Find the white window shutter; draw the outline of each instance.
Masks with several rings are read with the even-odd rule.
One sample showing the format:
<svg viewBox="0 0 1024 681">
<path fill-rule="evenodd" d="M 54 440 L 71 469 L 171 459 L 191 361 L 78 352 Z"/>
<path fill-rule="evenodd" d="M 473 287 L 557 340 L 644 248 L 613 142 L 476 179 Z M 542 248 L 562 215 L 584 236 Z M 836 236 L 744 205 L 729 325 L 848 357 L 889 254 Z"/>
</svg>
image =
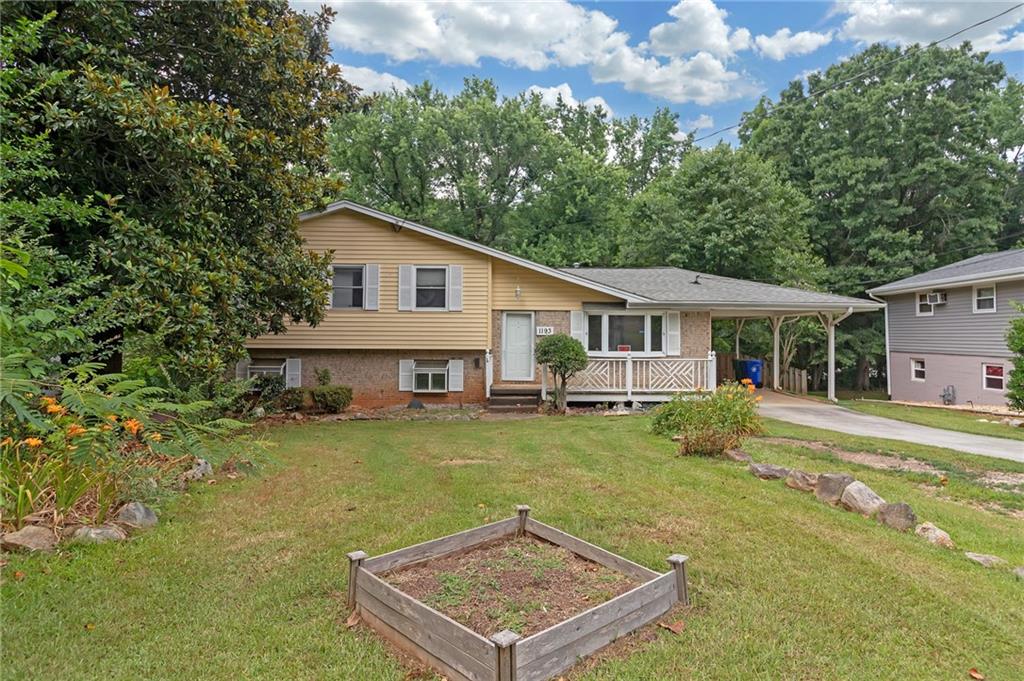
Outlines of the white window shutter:
<svg viewBox="0 0 1024 681">
<path fill-rule="evenodd" d="M 453 359 L 448 361 L 448 392 L 462 392 L 464 389 L 464 360 L 460 359 Z"/>
<path fill-rule="evenodd" d="M 301 378 L 301 358 L 289 358 L 286 360 L 285 377 L 285 382 L 286 388 L 300 388 L 302 383 Z"/>
<path fill-rule="evenodd" d="M 328 270 L 328 282 L 329 290 L 328 288 L 327 308 L 329 309 L 333 308 L 333 292 L 334 272 L 334 268 L 332 265 Z"/>
<path fill-rule="evenodd" d="M 414 360 L 408 359 L 399 360 L 399 391 L 410 392 L 414 390 Z"/>
<path fill-rule="evenodd" d="M 413 310 L 414 286 L 414 267 L 411 265 L 399 265 L 399 287 L 398 310 Z"/>
<path fill-rule="evenodd" d="M 248 378 L 248 368 L 251 364 L 251 360 L 247 358 L 236 363 L 235 372 L 235 378 L 239 380 L 244 380 Z"/>
<path fill-rule="evenodd" d="M 463 273 L 463 265 L 448 265 L 447 292 L 448 309 L 451 311 L 462 311 Z"/>
<path fill-rule="evenodd" d="M 379 274 L 380 266 L 377 264 L 367 264 L 364 268 L 364 289 L 363 306 L 364 310 L 379 310 Z"/>
<path fill-rule="evenodd" d="M 570 314 L 570 324 L 571 336 L 582 344 L 585 348 L 587 347 L 586 330 L 586 314 L 581 310 L 573 310 Z"/>
<path fill-rule="evenodd" d="M 671 311 L 666 314 L 666 325 L 667 333 L 666 354 L 677 356 L 681 354 L 680 312 L 675 311 Z"/>
</svg>

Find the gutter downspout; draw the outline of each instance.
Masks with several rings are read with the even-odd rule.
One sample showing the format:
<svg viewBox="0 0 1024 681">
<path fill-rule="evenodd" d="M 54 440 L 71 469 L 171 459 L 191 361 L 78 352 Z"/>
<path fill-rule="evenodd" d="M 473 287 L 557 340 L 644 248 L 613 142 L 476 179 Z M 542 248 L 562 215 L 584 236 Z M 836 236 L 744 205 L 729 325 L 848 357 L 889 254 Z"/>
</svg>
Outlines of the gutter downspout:
<svg viewBox="0 0 1024 681">
<path fill-rule="evenodd" d="M 888 309 L 888 304 L 887 300 L 879 297 L 872 293 L 868 292 L 869 297 L 884 305 L 883 311 L 884 313 L 885 335 L 885 347 L 887 390 L 888 399 L 892 400 L 891 382 L 892 384 L 891 369 L 890 332 Z"/>
</svg>

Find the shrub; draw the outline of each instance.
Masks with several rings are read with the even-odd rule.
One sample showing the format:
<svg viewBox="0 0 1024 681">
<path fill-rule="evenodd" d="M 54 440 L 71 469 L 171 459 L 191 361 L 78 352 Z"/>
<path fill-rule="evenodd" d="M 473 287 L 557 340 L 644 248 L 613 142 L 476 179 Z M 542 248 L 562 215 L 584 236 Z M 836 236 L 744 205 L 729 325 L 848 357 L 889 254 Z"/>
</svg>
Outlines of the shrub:
<svg viewBox="0 0 1024 681">
<path fill-rule="evenodd" d="M 342 385 L 319 385 L 310 390 L 313 402 L 318 409 L 330 413 L 340 413 L 352 402 L 352 388 Z"/>
<path fill-rule="evenodd" d="M 546 365 L 554 374 L 556 381 L 555 391 L 559 410 L 565 412 L 567 400 L 566 386 L 569 379 L 587 366 L 588 360 L 586 350 L 579 341 L 565 334 L 555 334 L 541 339 L 536 346 L 536 360 L 539 364 Z"/>
<path fill-rule="evenodd" d="M 285 380 L 283 376 L 279 374 L 261 374 L 253 379 L 253 388 L 259 392 L 261 402 L 265 404 L 270 404 L 276 401 L 285 389 Z"/>
<path fill-rule="evenodd" d="M 1012 359 L 1014 367 L 1010 372 L 1007 384 L 1008 398 L 1008 403 L 1010 407 L 1019 411 L 1024 411 L 1024 316 L 1019 316 L 1011 320 L 1007 334 L 1007 345 L 1012 354 Z M 1024 305 L 1013 303 L 1019 312 L 1024 312 Z"/>
<path fill-rule="evenodd" d="M 300 409 L 304 406 L 306 391 L 301 388 L 287 388 L 281 392 L 276 401 L 276 405 L 281 409 L 287 411 L 295 411 Z"/>
<path fill-rule="evenodd" d="M 317 383 L 320 386 L 326 386 L 331 384 L 331 371 L 327 368 L 316 368 L 314 372 Z"/>
<path fill-rule="evenodd" d="M 742 384 L 726 383 L 708 395 L 686 395 L 678 394 L 669 402 L 657 408 L 654 412 L 652 431 L 662 435 L 681 436 L 680 455 L 719 456 L 728 449 L 739 446 L 743 437 L 762 432 L 763 428 L 759 417 L 756 412 L 756 403 L 762 398 L 754 396 L 754 388 L 747 378 Z"/>
</svg>

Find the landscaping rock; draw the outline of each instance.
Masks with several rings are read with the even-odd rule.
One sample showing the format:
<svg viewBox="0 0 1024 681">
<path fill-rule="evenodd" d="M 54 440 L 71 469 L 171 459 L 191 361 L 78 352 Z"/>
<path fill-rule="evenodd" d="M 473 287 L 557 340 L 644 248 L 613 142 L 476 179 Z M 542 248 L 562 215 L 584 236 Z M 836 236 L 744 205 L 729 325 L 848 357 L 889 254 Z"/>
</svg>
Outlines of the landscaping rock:
<svg viewBox="0 0 1024 681">
<path fill-rule="evenodd" d="M 744 463 L 748 463 L 752 461 L 752 457 L 741 449 L 728 449 L 723 454 L 724 458 L 731 461 Z"/>
<path fill-rule="evenodd" d="M 1006 425 L 1013 427 L 1019 427 L 1024 426 L 1024 420 L 1010 417 L 1005 418 L 1001 419 L 1000 423 Z"/>
<path fill-rule="evenodd" d="M 939 528 L 930 522 L 926 522 L 917 526 L 915 530 L 915 534 L 925 539 L 931 543 L 937 545 L 950 549 L 955 549 L 955 545 L 949 534 Z"/>
<path fill-rule="evenodd" d="M 1013 573 L 1018 580 L 1024 581 L 1024 566 L 1020 566 L 1013 569 Z"/>
<path fill-rule="evenodd" d="M 821 501 L 833 505 L 839 505 L 842 495 L 846 488 L 854 481 L 853 477 L 845 474 L 829 473 L 824 474 L 820 474 L 815 485 L 815 495 Z"/>
<path fill-rule="evenodd" d="M 1007 563 L 1004 559 L 991 555 L 974 553 L 967 551 L 964 555 L 971 560 L 978 563 L 986 568 L 990 568 L 1004 565 Z"/>
<path fill-rule="evenodd" d="M 772 464 L 766 463 L 750 463 L 749 468 L 750 472 L 757 477 L 764 480 L 775 479 L 781 479 L 786 478 L 790 471 L 790 469 Z"/>
<path fill-rule="evenodd" d="M 787 487 L 801 491 L 810 492 L 814 492 L 818 478 L 818 474 L 809 473 L 798 470 L 792 470 L 785 479 L 785 483 Z"/>
<path fill-rule="evenodd" d="M 122 523 L 133 527 L 142 528 L 148 528 L 156 525 L 158 521 L 157 516 L 153 510 L 139 502 L 133 501 L 122 507 L 117 516 L 117 520 Z"/>
<path fill-rule="evenodd" d="M 256 406 L 252 412 L 252 418 L 263 419 L 266 415 L 266 409 L 262 406 Z"/>
<path fill-rule="evenodd" d="M 28 525 L 17 531 L 2 535 L 2 549 L 9 551 L 51 551 L 58 542 L 53 532 L 46 528 L 34 525 Z"/>
<path fill-rule="evenodd" d="M 71 543 L 88 544 L 94 544 L 105 543 L 113 541 L 122 541 L 127 539 L 127 534 L 123 529 L 115 525 L 108 524 L 99 526 L 83 526 L 76 529 L 71 538 Z"/>
<path fill-rule="evenodd" d="M 870 487 L 863 483 L 855 480 L 845 488 L 840 500 L 841 505 L 848 510 L 870 517 L 886 503 L 884 499 L 875 493 Z"/>
<path fill-rule="evenodd" d="M 213 475 L 213 469 L 209 462 L 204 459 L 197 459 L 192 468 L 184 473 L 182 477 L 186 480 L 193 481 L 199 480 L 209 475 Z"/>
<path fill-rule="evenodd" d="M 878 509 L 876 517 L 879 522 L 884 525 L 902 532 L 908 531 L 914 527 L 916 523 L 916 515 L 911 507 L 903 502 L 898 503 L 885 503 Z"/>
</svg>

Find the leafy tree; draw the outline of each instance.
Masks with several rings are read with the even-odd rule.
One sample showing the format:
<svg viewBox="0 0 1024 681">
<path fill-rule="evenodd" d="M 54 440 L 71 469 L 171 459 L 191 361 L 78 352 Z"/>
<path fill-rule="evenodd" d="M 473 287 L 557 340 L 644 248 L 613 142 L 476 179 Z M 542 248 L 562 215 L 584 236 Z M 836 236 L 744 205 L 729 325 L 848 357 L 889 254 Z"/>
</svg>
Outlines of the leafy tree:
<svg viewBox="0 0 1024 681">
<path fill-rule="evenodd" d="M 557 406 L 560 411 L 564 412 L 567 407 L 567 381 L 587 366 L 588 358 L 586 351 L 579 341 L 565 334 L 556 334 L 542 338 L 536 343 L 536 361 L 542 365 L 546 365 L 555 377 L 556 381 L 556 394 Z"/>
<path fill-rule="evenodd" d="M 649 119 L 634 116 L 614 121 L 611 131 L 612 139 L 611 145 L 614 162 L 627 171 L 627 189 L 629 196 L 634 196 L 648 186 L 662 171 L 674 168 L 691 147 L 690 139 L 681 137 L 678 128 L 678 115 L 659 107 Z"/>
<path fill-rule="evenodd" d="M 1024 411 L 1024 314 L 1011 320 L 1006 336 L 1009 349 L 1013 355 L 1012 359 L 1014 366 L 1010 373 L 1007 385 L 1009 406 L 1019 411 Z M 1024 313 L 1024 306 L 1020 304 L 1014 303 L 1019 312 Z"/>
<path fill-rule="evenodd" d="M 246 337 L 283 330 L 288 318 L 316 323 L 322 316 L 326 294 L 325 259 L 302 252 L 295 214 L 336 195 L 338 184 L 327 179 L 325 135 L 329 119 L 352 105 L 357 92 L 331 63 L 326 34 L 331 14 L 304 15 L 291 10 L 285 1 L 197 3 L 147 0 L 128 4 L 91 1 L 61 4 L 18 2 L 4 4 L 5 24 L 54 14 L 32 47 L 4 65 L 13 92 L 40 92 L 41 107 L 20 96 L 12 96 L 4 128 L 24 137 L 48 135 L 55 155 L 45 189 L 38 182 L 34 191 L 86 205 L 100 196 L 104 205 L 103 219 L 57 219 L 46 225 L 48 245 L 71 258 L 93 252 L 93 273 L 108 278 L 109 297 L 119 304 L 122 324 L 106 337 L 118 349 L 127 335 L 152 334 L 193 374 L 213 375 L 224 360 L 238 354 Z"/>
</svg>

